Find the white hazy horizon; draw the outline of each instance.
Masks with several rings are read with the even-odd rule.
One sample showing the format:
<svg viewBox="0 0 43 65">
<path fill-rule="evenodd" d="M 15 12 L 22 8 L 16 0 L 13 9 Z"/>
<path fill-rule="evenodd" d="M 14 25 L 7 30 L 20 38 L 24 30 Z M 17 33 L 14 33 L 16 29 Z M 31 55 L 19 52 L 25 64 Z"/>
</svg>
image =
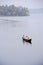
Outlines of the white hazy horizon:
<svg viewBox="0 0 43 65">
<path fill-rule="evenodd" d="M 12 4 L 17 6 L 21 6 L 26 7 L 30 9 L 34 9 L 43 8 L 43 0 L 0 0 L 0 5 L 12 5 Z"/>
</svg>

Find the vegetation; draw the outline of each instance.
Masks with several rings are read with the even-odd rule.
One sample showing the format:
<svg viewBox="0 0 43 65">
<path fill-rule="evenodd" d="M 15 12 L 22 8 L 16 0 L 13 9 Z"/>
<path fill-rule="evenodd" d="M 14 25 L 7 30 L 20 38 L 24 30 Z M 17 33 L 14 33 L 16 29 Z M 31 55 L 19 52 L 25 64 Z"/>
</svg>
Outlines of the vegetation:
<svg viewBox="0 0 43 65">
<path fill-rule="evenodd" d="M 29 15 L 29 11 L 27 7 L 26 9 L 24 6 L 24 8 L 20 6 L 18 7 L 17 7 L 13 5 L 7 6 L 8 5 L 4 6 L 0 6 L 0 16 L 28 16 Z"/>
</svg>

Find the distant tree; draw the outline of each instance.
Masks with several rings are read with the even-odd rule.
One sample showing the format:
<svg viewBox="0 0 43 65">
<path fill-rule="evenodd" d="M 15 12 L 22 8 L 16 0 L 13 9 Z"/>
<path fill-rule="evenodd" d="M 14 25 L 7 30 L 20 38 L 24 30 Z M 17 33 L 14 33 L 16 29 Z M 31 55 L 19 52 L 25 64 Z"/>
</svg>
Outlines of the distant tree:
<svg viewBox="0 0 43 65">
<path fill-rule="evenodd" d="M 27 7 L 26 9 L 24 6 L 24 8 L 20 6 L 18 7 L 17 7 L 13 5 L 7 6 L 8 5 L 4 6 L 0 6 L 0 15 L 3 16 L 28 16 L 29 15 L 29 11 Z"/>
</svg>

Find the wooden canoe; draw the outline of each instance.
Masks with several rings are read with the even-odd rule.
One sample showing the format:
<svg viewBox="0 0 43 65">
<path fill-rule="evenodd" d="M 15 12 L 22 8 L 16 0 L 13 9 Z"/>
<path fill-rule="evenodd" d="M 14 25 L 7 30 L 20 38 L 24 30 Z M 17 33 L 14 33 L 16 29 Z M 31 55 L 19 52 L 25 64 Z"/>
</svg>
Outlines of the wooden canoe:
<svg viewBox="0 0 43 65">
<path fill-rule="evenodd" d="M 31 41 L 32 39 L 27 38 L 23 37 L 22 36 L 23 41 L 30 43 L 31 43 Z"/>
</svg>

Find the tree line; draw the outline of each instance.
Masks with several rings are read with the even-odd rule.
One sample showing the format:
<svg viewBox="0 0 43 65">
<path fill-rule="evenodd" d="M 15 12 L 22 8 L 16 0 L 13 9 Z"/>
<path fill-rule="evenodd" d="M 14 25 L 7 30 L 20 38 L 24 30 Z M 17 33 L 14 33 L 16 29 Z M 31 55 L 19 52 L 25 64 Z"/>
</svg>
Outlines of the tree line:
<svg viewBox="0 0 43 65">
<path fill-rule="evenodd" d="M 29 11 L 28 8 L 22 7 L 21 6 L 17 7 L 15 5 L 11 5 L 7 6 L 9 5 L 3 6 L 4 5 L 0 6 L 0 16 L 28 16 L 29 15 Z"/>
</svg>

